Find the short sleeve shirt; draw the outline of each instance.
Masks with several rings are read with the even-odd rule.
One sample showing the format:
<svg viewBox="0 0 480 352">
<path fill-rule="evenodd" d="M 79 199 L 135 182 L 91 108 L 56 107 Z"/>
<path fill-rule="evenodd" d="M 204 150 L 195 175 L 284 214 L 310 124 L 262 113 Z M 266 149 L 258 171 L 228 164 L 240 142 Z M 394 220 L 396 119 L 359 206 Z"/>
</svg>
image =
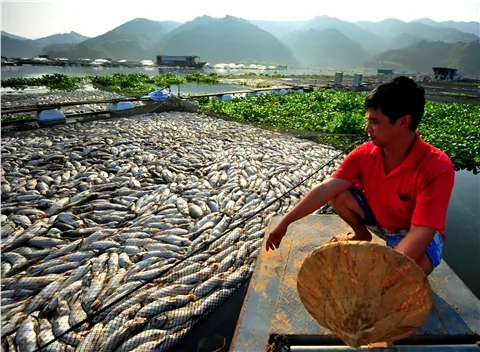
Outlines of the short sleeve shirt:
<svg viewBox="0 0 480 352">
<path fill-rule="evenodd" d="M 455 172 L 452 162 L 444 152 L 423 141 L 417 131 L 415 140 L 410 150 L 402 164 L 385 175 L 383 154 L 382 149 L 370 142 L 361 145 L 348 154 L 344 161 L 331 177 L 349 181 L 357 188 L 363 191 L 379 225 L 391 232 L 410 228 L 411 224 L 437 229 L 445 242 L 446 237 L 444 233 L 448 206 L 453 188 Z"/>
</svg>

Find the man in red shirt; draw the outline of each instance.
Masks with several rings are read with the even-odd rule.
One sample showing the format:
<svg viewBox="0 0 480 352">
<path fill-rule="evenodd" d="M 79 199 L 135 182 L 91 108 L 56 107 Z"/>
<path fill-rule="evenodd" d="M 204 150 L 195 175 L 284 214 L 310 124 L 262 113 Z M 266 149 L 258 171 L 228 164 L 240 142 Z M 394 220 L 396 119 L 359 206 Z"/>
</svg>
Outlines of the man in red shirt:
<svg viewBox="0 0 480 352">
<path fill-rule="evenodd" d="M 427 275 L 441 262 L 447 209 L 454 183 L 454 166 L 446 154 L 422 140 L 416 129 L 424 112 L 425 100 L 424 89 L 408 77 L 397 77 L 392 81 L 379 85 L 366 97 L 365 106 L 367 123 L 365 129 L 371 141 L 361 145 L 349 153 L 341 165 L 332 176 L 314 187 L 298 204 L 285 215 L 270 233 L 266 243 L 266 250 L 278 248 L 289 224 L 315 211 L 329 201 L 336 212 L 354 231 L 343 238 L 333 238 L 332 241 L 343 240 L 363 240 L 370 241 L 373 233 L 386 240 L 386 244 L 415 261 Z"/>
</svg>

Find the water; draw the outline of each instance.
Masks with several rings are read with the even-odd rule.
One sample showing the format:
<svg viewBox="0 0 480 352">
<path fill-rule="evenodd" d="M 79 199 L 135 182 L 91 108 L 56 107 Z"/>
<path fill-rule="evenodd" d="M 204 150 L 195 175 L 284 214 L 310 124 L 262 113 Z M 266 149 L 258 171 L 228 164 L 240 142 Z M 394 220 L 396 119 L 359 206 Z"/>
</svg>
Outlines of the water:
<svg viewBox="0 0 480 352">
<path fill-rule="evenodd" d="M 449 265 L 479 299 L 480 297 L 480 283 L 478 270 L 480 263 L 480 174 L 474 175 L 473 172 L 463 170 L 457 172 L 453 191 L 447 215 L 446 231 L 447 239 L 444 248 L 444 258 Z"/>
<path fill-rule="evenodd" d="M 153 68 L 107 68 L 81 67 L 65 68 L 54 66 L 21 66 L 17 67 L 2 67 L 2 79 L 14 78 L 18 77 L 31 78 L 40 77 L 47 74 L 53 74 L 57 73 L 64 74 L 71 76 L 83 76 L 92 75 L 105 76 L 117 73 L 131 74 L 132 73 L 141 73 L 153 76 L 160 74 L 170 73 L 174 73 L 181 76 L 184 76 L 189 73 L 198 72 L 193 70 L 169 70 Z M 177 94 L 196 94 L 243 90 L 249 88 L 248 86 L 237 85 L 233 84 L 207 84 L 187 83 L 180 86 L 175 85 L 171 86 L 171 90 Z M 28 89 L 23 92 L 31 93 L 41 93 L 48 92 L 48 89 Z M 15 93 L 14 89 L 6 88 L 2 88 L 2 93 Z M 86 85 L 86 90 L 92 90 L 90 86 Z M 213 72 L 213 70 L 202 72 L 207 73 Z"/>
<path fill-rule="evenodd" d="M 142 73 L 154 76 L 159 74 L 174 73 L 181 76 L 195 72 L 207 74 L 214 72 L 218 74 L 238 74 L 251 72 L 258 73 L 267 73 L 271 74 L 277 71 L 271 70 L 239 69 L 218 69 L 208 68 L 197 70 L 190 69 L 158 68 L 144 68 L 140 67 L 136 68 L 120 67 L 111 68 L 105 67 L 71 67 L 49 66 L 4 66 L 2 69 L 2 79 L 17 77 L 39 77 L 45 74 L 50 74 L 59 73 L 74 76 L 97 75 L 101 76 L 106 75 L 111 75 L 115 73 Z M 277 72 L 286 75 L 335 75 L 335 70 L 304 69 L 298 68 L 290 68 L 286 70 L 278 70 Z M 358 72 L 350 71 L 344 71 L 344 76 L 351 75 Z M 377 74 L 372 71 L 368 71 L 363 74 Z"/>
</svg>

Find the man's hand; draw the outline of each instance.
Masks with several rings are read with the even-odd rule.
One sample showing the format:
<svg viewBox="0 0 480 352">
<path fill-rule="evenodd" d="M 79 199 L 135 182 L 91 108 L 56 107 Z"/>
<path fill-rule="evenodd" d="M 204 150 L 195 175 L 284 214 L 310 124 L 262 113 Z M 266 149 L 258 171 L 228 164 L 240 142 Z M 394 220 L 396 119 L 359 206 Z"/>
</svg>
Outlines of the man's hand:
<svg viewBox="0 0 480 352">
<path fill-rule="evenodd" d="M 279 247 L 282 239 L 287 231 L 288 225 L 310 214 L 324 205 L 328 201 L 347 189 L 352 185 L 352 182 L 341 179 L 333 178 L 327 178 L 319 184 L 315 186 L 286 214 L 270 233 L 266 243 L 266 251 L 270 249 L 274 250 Z"/>
<path fill-rule="evenodd" d="M 281 220 L 271 231 L 268 238 L 266 242 L 266 251 L 269 251 L 270 248 L 273 252 L 276 248 L 279 248 L 281 242 L 287 231 L 288 225 L 283 224 Z"/>
</svg>

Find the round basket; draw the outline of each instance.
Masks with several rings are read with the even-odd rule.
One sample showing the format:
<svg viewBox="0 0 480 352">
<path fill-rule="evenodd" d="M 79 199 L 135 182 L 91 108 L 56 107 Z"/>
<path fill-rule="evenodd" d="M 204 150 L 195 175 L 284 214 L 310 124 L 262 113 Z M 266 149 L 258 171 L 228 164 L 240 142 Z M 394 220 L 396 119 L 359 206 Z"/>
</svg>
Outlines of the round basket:
<svg viewBox="0 0 480 352">
<path fill-rule="evenodd" d="M 387 246 L 363 241 L 341 241 L 322 245 L 307 255 L 300 268 L 297 280 L 297 288 L 301 301 L 311 316 L 322 326 L 328 329 L 350 346 L 355 347 L 377 342 L 392 342 L 408 336 L 423 325 L 429 315 L 432 304 L 432 292 L 427 277 L 421 268 L 412 260 Z"/>
</svg>

